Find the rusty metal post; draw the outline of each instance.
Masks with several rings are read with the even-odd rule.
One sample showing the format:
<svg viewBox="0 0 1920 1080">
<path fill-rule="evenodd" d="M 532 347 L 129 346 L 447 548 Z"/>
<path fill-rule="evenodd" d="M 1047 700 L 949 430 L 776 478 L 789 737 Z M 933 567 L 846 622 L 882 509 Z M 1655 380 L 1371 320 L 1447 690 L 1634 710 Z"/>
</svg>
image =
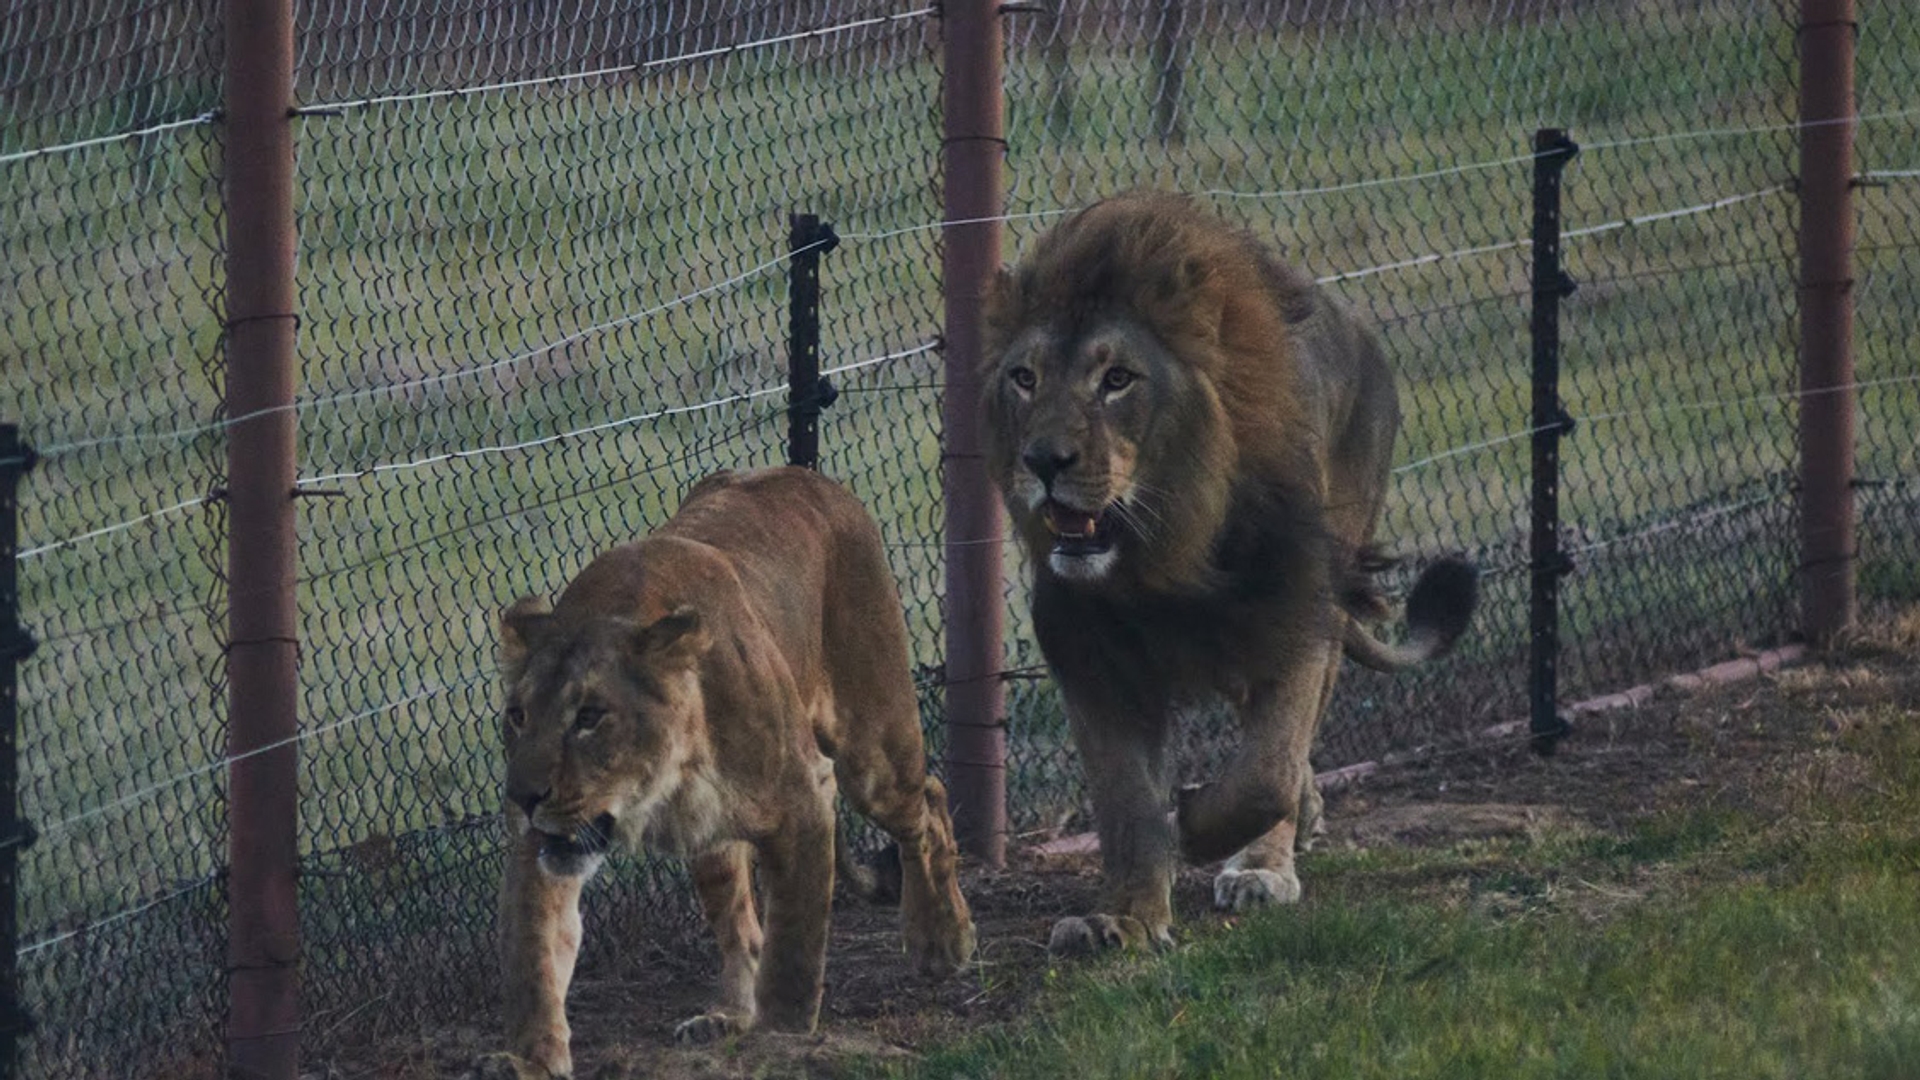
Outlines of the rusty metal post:
<svg viewBox="0 0 1920 1080">
<path fill-rule="evenodd" d="M 1800 593 L 1802 633 L 1817 644 L 1852 626 L 1855 616 L 1854 417 L 1857 399 L 1852 348 L 1853 302 L 1851 260 L 1854 246 L 1853 185 L 1855 11 L 1852 0 L 1802 0 L 1800 32 L 1800 307 L 1800 514 L 1801 522 Z"/>
<path fill-rule="evenodd" d="M 292 0 L 225 4 L 226 131 L 225 200 L 227 224 L 226 336 L 228 444 L 229 732 L 229 963 L 228 1076 L 263 1080 L 294 1080 L 300 1037 L 297 884 L 297 615 L 295 603 L 295 288 L 294 162 L 292 130 L 294 44 Z"/>
<path fill-rule="evenodd" d="M 956 830 L 964 850 L 996 866 L 1004 863 L 1006 840 L 1006 744 L 1001 663 L 1004 595 L 1002 589 L 1003 513 L 985 468 L 979 379 L 985 294 L 1001 263 L 1001 222 L 1002 206 L 1002 166 L 1005 147 L 1002 99 L 1002 32 L 998 0 L 950 0 L 944 6 L 943 180 L 944 184 L 943 281 L 945 300 L 945 391 L 943 403 L 943 476 L 946 517 L 946 707 L 948 777 Z"/>
</svg>

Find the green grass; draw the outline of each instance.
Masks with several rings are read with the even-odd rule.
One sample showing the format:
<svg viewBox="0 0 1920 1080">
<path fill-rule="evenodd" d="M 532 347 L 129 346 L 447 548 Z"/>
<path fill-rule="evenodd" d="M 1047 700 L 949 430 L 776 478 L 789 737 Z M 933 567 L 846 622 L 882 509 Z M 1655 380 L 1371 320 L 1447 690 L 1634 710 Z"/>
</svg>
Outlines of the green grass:
<svg viewBox="0 0 1920 1080">
<path fill-rule="evenodd" d="M 1055 971 L 1030 1020 L 930 1051 L 915 1065 L 886 1072 L 894 1078 L 1004 1078 L 1073 1076 L 1243 1078 L 1300 1075 L 1366 1078 L 1753 1077 L 1853 1076 L 1893 1080 L 1910 1076 L 1920 1048 L 1920 735 L 1911 714 L 1881 705 L 1876 720 L 1844 738 L 1871 763 L 1865 782 L 1782 813 L 1722 808 L 1656 814 L 1615 835 L 1550 834 L 1536 841 L 1471 842 L 1439 850 L 1396 849 L 1310 857 L 1315 888 L 1302 908 L 1247 918 L 1163 957 L 1123 959 Z"/>
</svg>

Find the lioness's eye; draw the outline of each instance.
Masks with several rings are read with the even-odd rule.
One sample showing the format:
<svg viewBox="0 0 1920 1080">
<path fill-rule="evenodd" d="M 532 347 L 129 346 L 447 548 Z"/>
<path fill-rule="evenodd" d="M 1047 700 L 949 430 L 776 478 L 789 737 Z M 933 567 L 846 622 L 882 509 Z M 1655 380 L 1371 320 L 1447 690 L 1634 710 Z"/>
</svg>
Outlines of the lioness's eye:
<svg viewBox="0 0 1920 1080">
<path fill-rule="evenodd" d="M 516 706 L 510 706 L 505 711 L 504 716 L 508 730 L 517 734 L 523 729 L 525 719 L 523 710 Z"/>
<path fill-rule="evenodd" d="M 1102 388 L 1108 392 L 1115 392 L 1125 389 L 1135 381 L 1136 375 L 1127 369 L 1119 367 L 1112 367 L 1107 370 L 1102 379 Z"/>
<path fill-rule="evenodd" d="M 1031 391 L 1035 387 L 1037 380 L 1035 373 L 1028 367 L 1014 367 L 1008 371 L 1008 377 L 1013 384 L 1022 391 Z"/>
<path fill-rule="evenodd" d="M 592 731 L 605 716 L 605 710 L 597 707 L 587 706 L 579 709 L 575 716 L 575 727 L 581 731 Z"/>
</svg>

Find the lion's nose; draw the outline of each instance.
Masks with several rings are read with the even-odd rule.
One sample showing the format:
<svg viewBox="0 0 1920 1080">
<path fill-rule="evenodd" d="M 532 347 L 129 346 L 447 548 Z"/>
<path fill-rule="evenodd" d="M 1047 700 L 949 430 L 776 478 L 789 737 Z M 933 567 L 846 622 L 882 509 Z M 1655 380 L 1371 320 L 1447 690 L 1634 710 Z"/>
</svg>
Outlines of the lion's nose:
<svg viewBox="0 0 1920 1080">
<path fill-rule="evenodd" d="M 1077 463 L 1078 454 L 1049 446 L 1031 448 L 1022 454 L 1022 461 L 1043 485 L 1050 488 L 1055 476 Z"/>
</svg>

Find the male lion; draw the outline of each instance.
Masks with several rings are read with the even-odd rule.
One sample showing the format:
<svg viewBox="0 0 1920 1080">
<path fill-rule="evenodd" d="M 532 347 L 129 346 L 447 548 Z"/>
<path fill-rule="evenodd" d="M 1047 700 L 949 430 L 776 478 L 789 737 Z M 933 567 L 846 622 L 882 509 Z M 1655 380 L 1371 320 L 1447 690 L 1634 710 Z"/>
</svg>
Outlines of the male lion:
<svg viewBox="0 0 1920 1080">
<path fill-rule="evenodd" d="M 898 845 L 903 930 L 908 953 L 923 972 L 948 974 L 970 958 L 975 932 L 957 881 L 955 848 L 943 785 L 927 775 L 902 611 L 877 529 L 859 502 L 841 487 L 807 470 L 784 468 L 708 477 L 693 489 L 673 518 L 645 538 L 601 554 L 572 580 L 554 607 L 530 596 L 501 617 L 507 758 L 506 811 L 513 839 L 501 897 L 504 1000 L 510 1052 L 484 1059 L 479 1075 L 544 1079 L 572 1073 L 564 1002 L 580 942 L 580 889 L 615 842 L 691 858 L 693 881 L 722 955 L 719 1004 L 675 1029 L 681 1041 L 704 1041 L 754 1026 L 810 1032 L 820 1004 L 836 850 L 835 792 L 885 830 Z M 764 946 L 751 875 L 756 855 L 766 912 Z"/>
<path fill-rule="evenodd" d="M 985 409 L 988 464 L 1030 557 L 1034 630 L 1064 693 L 1072 732 L 1088 777 L 1105 870 L 1103 911 L 1057 922 L 1050 943 L 1057 952 L 1170 941 L 1170 889 L 1176 851 L 1194 864 L 1231 857 L 1215 881 L 1215 904 L 1236 910 L 1299 898 L 1294 849 L 1309 838 L 1320 809 L 1307 756 L 1333 686 L 1341 648 L 1363 664 L 1390 671 L 1445 652 L 1464 629 L 1476 600 L 1476 571 L 1450 559 L 1427 569 L 1408 598 L 1409 641 L 1386 646 L 1354 620 L 1386 613 L 1368 574 L 1385 564 L 1371 550 L 1400 416 L 1392 379 L 1376 340 L 1344 306 L 1274 258 L 1261 243 L 1174 195 L 1136 192 L 1095 204 L 1048 232 L 1016 270 L 1002 273 L 989 300 Z M 1227 699 L 1239 712 L 1245 746 L 1215 782 L 1181 790 L 1172 822 L 1166 732 L 1179 707 L 1207 699 Z"/>
</svg>

